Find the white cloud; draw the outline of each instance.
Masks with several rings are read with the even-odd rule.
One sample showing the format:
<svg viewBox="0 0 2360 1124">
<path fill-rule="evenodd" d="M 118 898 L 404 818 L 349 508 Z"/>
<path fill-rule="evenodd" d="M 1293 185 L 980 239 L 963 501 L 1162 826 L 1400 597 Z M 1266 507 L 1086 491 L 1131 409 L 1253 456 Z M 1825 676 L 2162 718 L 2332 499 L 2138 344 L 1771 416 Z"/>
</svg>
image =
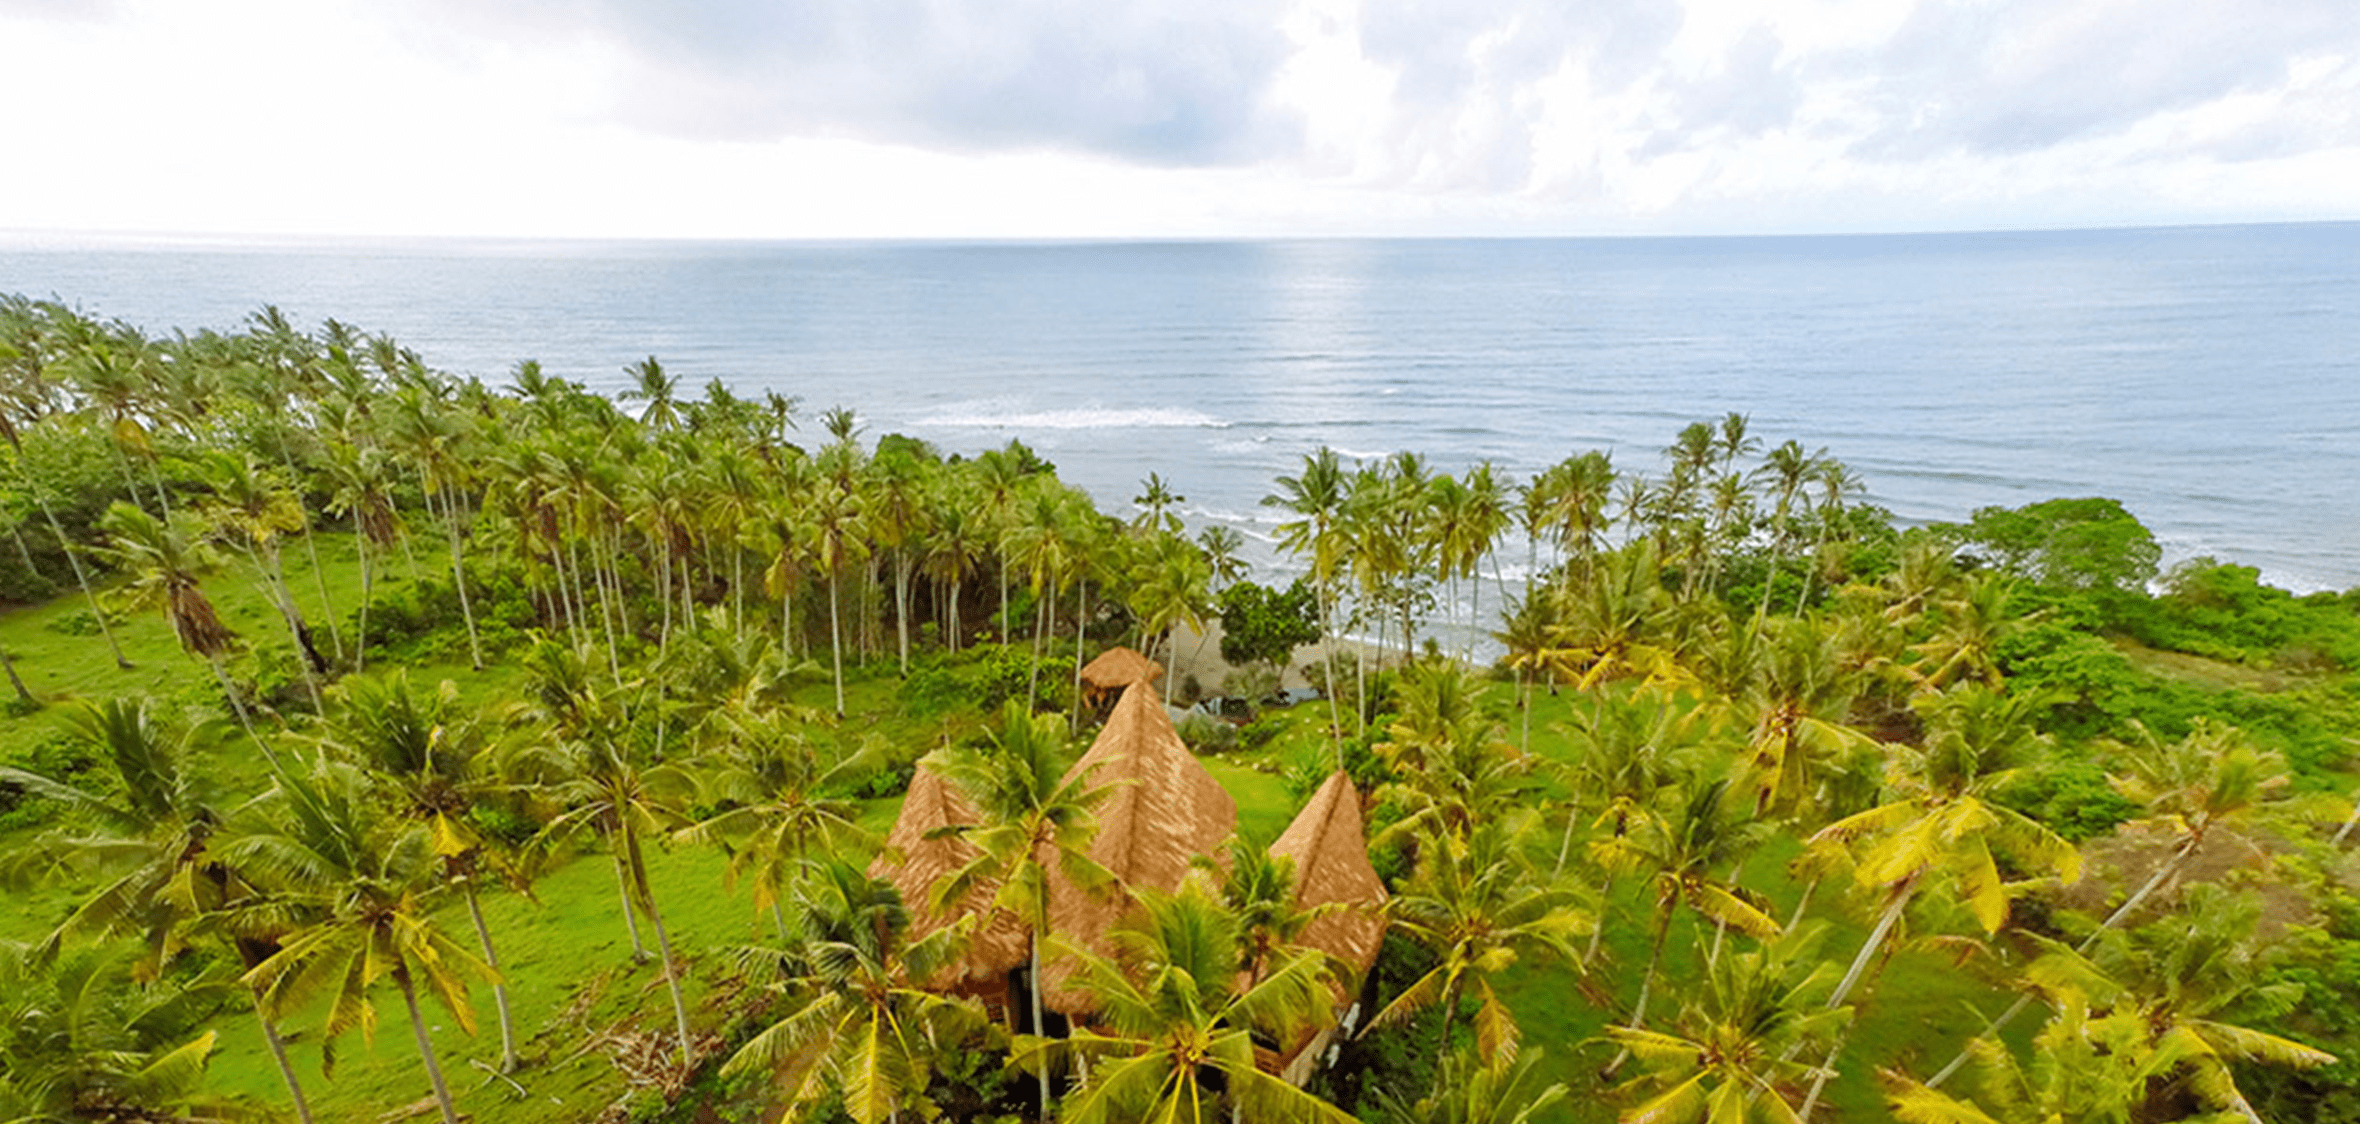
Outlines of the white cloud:
<svg viewBox="0 0 2360 1124">
<path fill-rule="evenodd" d="M 740 0 L 685 7 L 642 0 L 225 0 L 214 2 L 0 0 L 1 98 L 23 107 L 0 154 L 0 228 L 728 237 L 1680 232 L 1888 229 L 2356 217 L 2348 187 L 2360 162 L 2360 32 L 2341 0 L 2281 0 L 2260 8 L 2221 0 L 1827 0 L 1562 3 L 1558 0 L 1151 0 L 1112 7 L 1033 0 L 830 0 L 795 6 Z"/>
</svg>

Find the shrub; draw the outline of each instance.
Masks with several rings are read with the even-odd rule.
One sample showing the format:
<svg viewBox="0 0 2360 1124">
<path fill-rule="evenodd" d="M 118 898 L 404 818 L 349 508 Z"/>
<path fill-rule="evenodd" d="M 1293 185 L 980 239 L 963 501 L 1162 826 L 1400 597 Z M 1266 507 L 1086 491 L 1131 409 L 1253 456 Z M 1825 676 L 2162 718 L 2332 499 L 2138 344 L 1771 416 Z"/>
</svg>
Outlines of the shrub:
<svg viewBox="0 0 2360 1124">
<path fill-rule="evenodd" d="M 1240 742 L 1238 729 L 1227 722 L 1198 713 L 1188 715 L 1175 728 L 1185 744 L 1197 754 L 1220 754 L 1237 750 Z"/>
</svg>

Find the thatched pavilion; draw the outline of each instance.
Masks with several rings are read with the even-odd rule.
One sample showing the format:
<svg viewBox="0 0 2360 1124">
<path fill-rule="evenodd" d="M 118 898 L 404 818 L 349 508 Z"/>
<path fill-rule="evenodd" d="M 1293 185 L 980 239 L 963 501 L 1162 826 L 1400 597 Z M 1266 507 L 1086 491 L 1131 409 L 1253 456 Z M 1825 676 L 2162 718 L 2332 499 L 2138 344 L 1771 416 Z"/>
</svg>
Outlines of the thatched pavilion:
<svg viewBox="0 0 2360 1124">
<path fill-rule="evenodd" d="M 1025 927 L 1015 915 L 991 905 L 1001 886 L 996 879 L 977 886 L 939 912 L 930 908 L 933 888 L 942 878 L 972 862 L 981 853 L 971 842 L 944 829 L 973 825 L 978 820 L 972 806 L 958 788 L 922 764 L 915 772 L 900 812 L 880 854 L 871 863 L 867 874 L 893 882 L 912 916 L 912 941 L 981 911 L 992 912 L 959 961 L 923 983 L 930 989 L 977 996 L 990 1008 L 1003 1009 L 1009 998 L 1009 973 L 1027 961 L 1029 949 Z"/>
<path fill-rule="evenodd" d="M 1118 881 L 1105 892 L 1084 891 L 1050 866 L 1050 919 L 1053 931 L 1102 955 L 1111 952 L 1110 932 L 1136 908 L 1135 890 L 1176 891 L 1203 858 L 1218 860 L 1238 821 L 1235 801 L 1181 740 L 1150 680 L 1129 683 L 1093 744 L 1067 774 L 1108 790 L 1095 809 L 1099 827 L 1089 854 Z M 1016 981 L 1028 960 L 1027 936 L 1020 920 L 990 904 L 998 885 L 979 886 L 938 913 L 927 908 L 935 882 L 975 858 L 974 846 L 942 829 L 975 822 L 974 809 L 953 785 L 921 766 L 872 875 L 893 881 L 911 907 L 918 935 L 975 915 L 986 923 L 963 959 L 926 986 L 979 997 L 1005 1017 L 1024 1007 Z M 1366 976 L 1383 935 L 1385 888 L 1368 860 L 1359 793 L 1340 771 L 1327 779 L 1270 850 L 1293 861 L 1297 906 L 1346 905 L 1306 927 L 1301 941 Z M 1068 1018 L 1087 1019 L 1091 1008 L 1089 995 L 1069 985 L 1075 970 L 1070 960 L 1045 964 L 1044 1007 Z M 1264 1064 L 1292 1082 L 1305 1080 L 1338 1030 L 1332 1027 L 1263 1057 Z"/>
<path fill-rule="evenodd" d="M 1089 856 L 1118 880 L 1113 893 L 1084 891 L 1053 868 L 1049 882 L 1052 928 L 1101 956 L 1112 952 L 1107 933 L 1135 906 L 1130 892 L 1143 888 L 1176 891 L 1200 856 L 1216 856 L 1236 828 L 1236 802 L 1179 738 L 1152 683 L 1135 680 L 1124 692 L 1093 744 L 1067 775 L 1067 781 L 1086 774 L 1088 784 L 1109 790 L 1096 809 L 1098 828 Z M 1063 985 L 1074 973 L 1070 963 L 1046 967 L 1045 1005 L 1069 1017 L 1088 1011 L 1088 997 Z"/>
<path fill-rule="evenodd" d="M 1274 856 L 1292 860 L 1294 872 L 1293 902 L 1299 910 L 1331 905 L 1343 907 L 1308 924 L 1299 939 L 1303 946 L 1328 954 L 1351 969 L 1351 979 L 1357 983 L 1375 963 L 1385 930 L 1382 908 L 1389 895 L 1369 858 L 1358 790 L 1341 769 L 1330 775 L 1270 849 Z M 1275 1058 L 1271 1068 L 1297 1086 L 1306 1081 L 1339 1028 L 1348 1032 L 1358 1013 L 1348 1007 L 1354 995 L 1348 984 L 1338 1026 L 1321 1030 Z"/>
<path fill-rule="evenodd" d="M 1133 683 L 1154 683 L 1164 677 L 1165 669 L 1162 664 L 1131 648 L 1116 646 L 1103 652 L 1079 670 L 1085 701 L 1099 717 L 1105 717 L 1109 706 Z"/>
</svg>

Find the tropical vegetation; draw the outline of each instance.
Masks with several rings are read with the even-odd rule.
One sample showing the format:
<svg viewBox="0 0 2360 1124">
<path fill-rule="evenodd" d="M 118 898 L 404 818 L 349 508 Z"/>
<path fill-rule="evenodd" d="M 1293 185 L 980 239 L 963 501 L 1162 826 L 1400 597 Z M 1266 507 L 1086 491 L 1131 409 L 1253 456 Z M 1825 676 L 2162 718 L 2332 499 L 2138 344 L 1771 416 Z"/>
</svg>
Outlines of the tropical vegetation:
<svg viewBox="0 0 2360 1124">
<path fill-rule="evenodd" d="M 522 362 L 503 386 L 448 375 L 391 338 L 332 321 L 308 330 L 265 308 L 237 327 L 160 337 L 53 302 L 0 297 L 0 656 L 14 695 L 0 719 L 0 1120 L 730 1120 L 1999 1121 L 2360 1120 L 2359 591 L 2295 595 L 2212 558 L 2162 567 L 2154 537 L 2114 500 L 2071 497 L 1902 528 L 1828 452 L 1760 439 L 1738 414 L 1683 428 L 1649 469 L 1591 450 L 1531 473 L 1313 450 L 1270 487 L 1280 557 L 1254 573 L 1235 528 L 1188 526 L 1169 466 L 1147 466 L 1129 518 L 1109 514 L 1020 442 L 965 455 L 716 382 L 692 394 L 650 356 L 611 400 Z M 1190 720 L 1249 837 L 1268 838 L 1339 768 L 1362 792 L 1370 857 L 1387 884 L 1384 943 L 1365 979 L 1305 937 L 1328 911 L 1293 908 L 1294 870 L 1245 842 L 1140 904 L 1103 946 L 1057 931 L 1049 884 L 1104 885 L 1088 851 L 1106 789 L 1071 768 L 1095 718 L 1080 673 L 1107 646 L 1134 644 L 1171 666 L 1218 620 L 1248 717 Z M 916 901 L 879 876 L 880 833 L 922 769 L 971 805 L 964 863 Z M 1098 1014 L 1071 1024 L 1030 999 L 996 1007 L 940 982 L 983 932 L 923 921 L 962 900 L 1022 935 L 1021 979 L 1059 970 Z M 1274 1059 L 1332 1028 L 1308 1082 L 1281 1081 Z M 1314 686 L 1319 701 L 1275 706 L 1279 684 Z"/>
</svg>

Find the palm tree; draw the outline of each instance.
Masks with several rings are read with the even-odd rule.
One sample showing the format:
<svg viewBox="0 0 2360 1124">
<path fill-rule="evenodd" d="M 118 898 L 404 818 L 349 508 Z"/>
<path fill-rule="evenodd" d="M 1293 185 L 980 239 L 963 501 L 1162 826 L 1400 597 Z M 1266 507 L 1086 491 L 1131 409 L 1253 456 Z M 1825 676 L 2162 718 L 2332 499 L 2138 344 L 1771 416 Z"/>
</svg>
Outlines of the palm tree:
<svg viewBox="0 0 2360 1124">
<path fill-rule="evenodd" d="M 2237 897 L 2212 885 L 2194 888 L 2183 911 L 2130 933 L 2104 930 L 2092 956 L 2042 938 L 2045 953 L 2022 973 L 2025 983 L 2056 1011 L 2049 1025 L 2036 1037 L 2030 1063 L 2020 1062 L 1990 1037 L 1971 1047 L 1984 1072 L 1982 1098 L 2012 1119 L 2072 1112 L 2086 1119 L 2163 1119 L 2186 1112 L 2177 1102 L 2191 1101 L 2215 1112 L 2256 1124 L 2262 1120 L 2238 1086 L 2235 1070 L 2256 1064 L 2305 1069 L 2335 1063 L 2336 1056 L 2249 1024 L 2273 1025 L 2286 1017 L 2300 993 L 2299 986 L 2264 982 L 2265 954 L 2252 932 L 2260 910 L 2251 896 Z M 1888 1079 L 1889 1097 L 1903 1120 L 1990 1121 L 1991 1117 L 1975 1104 L 1895 1076 Z"/>
<path fill-rule="evenodd" d="M 1325 446 L 1304 457 L 1302 470 L 1294 476 L 1281 475 L 1274 481 L 1279 491 L 1261 499 L 1264 506 L 1280 507 L 1297 517 L 1276 527 L 1279 547 L 1306 560 L 1318 602 L 1324 666 L 1328 683 L 1336 681 L 1332 647 L 1323 641 L 1332 634 L 1335 615 L 1335 580 L 1345 561 L 1347 544 L 1340 531 L 1347 496 L 1346 479 L 1336 452 Z M 1332 689 L 1328 693 L 1332 735 L 1341 746 L 1341 726 Z"/>
<path fill-rule="evenodd" d="M 385 464 L 386 456 L 380 449 L 339 442 L 327 447 L 332 486 L 327 511 L 350 516 L 354 525 L 354 540 L 360 566 L 361 590 L 353 652 L 355 670 L 365 670 L 369 608 L 374 596 L 374 569 L 372 547 L 382 550 L 404 540 L 400 516 L 391 494 L 391 475 Z"/>
<path fill-rule="evenodd" d="M 201 1026 L 230 985 L 211 973 L 194 979 L 165 978 L 135 986 L 122 949 L 103 947 L 76 952 L 59 960 L 31 948 L 0 944 L 0 1059 L 0 1118 L 31 1124 L 149 1120 L 231 1120 L 253 1113 L 251 1104 L 203 1090 L 205 1067 L 217 1035 Z"/>
<path fill-rule="evenodd" d="M 356 1026 L 372 1039 L 377 1016 L 371 990 L 389 976 L 402 996 L 413 1034 L 445 1124 L 459 1123 L 418 999 L 421 986 L 472 1035 L 475 1023 L 466 992 L 468 978 L 494 983 L 500 977 L 435 922 L 428 891 L 433 883 L 433 845 L 422 826 L 371 815 L 359 778 L 323 760 L 306 776 L 277 769 L 276 810 L 285 819 L 233 841 L 232 856 L 316 920 L 289 934 L 278 951 L 245 974 L 246 982 L 260 991 L 263 1008 L 280 1015 L 326 997 L 329 1011 L 324 1031 L 329 1042 Z"/>
<path fill-rule="evenodd" d="M 158 979 L 178 957 L 199 918 L 234 905 L 254 892 L 244 877 L 213 846 L 226 816 L 209 784 L 193 767 L 193 758 L 218 738 L 219 729 L 206 723 L 187 728 L 168 721 L 145 699 L 79 704 L 65 715 L 69 730 L 106 760 L 118 787 L 103 794 L 17 769 L 0 768 L 0 779 L 62 803 L 90 830 L 56 833 L 25 852 L 70 866 L 88 865 L 113 876 L 63 921 L 44 946 L 52 951 L 66 940 L 138 933 L 145 951 L 130 967 L 142 981 Z M 309 1124 L 310 1111 L 274 1021 L 256 997 L 256 1011 L 272 1054 L 301 1119 Z"/>
<path fill-rule="evenodd" d="M 646 402 L 637 420 L 644 428 L 661 433 L 679 428 L 680 416 L 677 400 L 678 380 L 667 372 L 653 355 L 627 366 L 624 371 L 633 379 L 632 385 L 617 395 L 620 400 Z"/>
<path fill-rule="evenodd" d="M 1914 895 L 1935 877 L 1947 877 L 1986 933 L 1995 932 L 2006 920 L 2009 899 L 2029 883 L 2005 881 L 1994 854 L 2007 856 L 2016 869 L 2069 882 L 2079 878 L 2080 854 L 2047 827 L 1993 801 L 1993 794 L 2010 783 L 2041 737 L 2032 732 L 2032 717 L 2040 700 L 2022 695 L 2000 696 L 1978 686 L 1967 686 L 1919 702 L 1927 728 L 1924 746 L 1898 750 L 1888 771 L 1889 802 L 1834 822 L 1813 836 L 1812 845 L 1854 849 L 1858 882 L 1882 895 L 1884 905 L 1870 934 L 1827 1002 L 1831 1009 L 1843 1003 L 1877 957 Z M 1842 1045 L 1836 1044 L 1799 1112 L 1807 1120 Z"/>
<path fill-rule="evenodd" d="M 62 551 L 119 670 L 130 668 L 90 582 L 76 548 L 60 524 L 47 493 L 27 457 L 26 431 L 52 414 L 55 404 L 54 386 L 46 374 L 57 346 L 40 307 L 15 295 L 0 295 L 0 439 L 6 439 L 18 470 L 22 490 L 40 511 Z"/>
<path fill-rule="evenodd" d="M 1749 728 L 1745 775 L 1758 811 L 1798 812 L 1813 805 L 1816 791 L 1836 758 L 1873 749 L 1874 740 L 1844 723 L 1862 686 L 1862 677 L 1840 666 L 1833 627 L 1811 619 L 1768 620 L 1757 615 L 1754 626 L 1737 625 L 1738 634 L 1762 641 L 1759 660 L 1730 700 L 1730 706 Z"/>
<path fill-rule="evenodd" d="M 958 746 L 935 751 L 920 762 L 963 792 L 977 811 L 978 823 L 965 836 L 979 851 L 977 858 L 935 887 L 929 908 L 939 913 L 984 885 L 999 884 L 993 906 L 1016 914 L 1029 928 L 1030 1025 L 1037 1034 L 1045 1025 L 1041 1009 L 1043 945 L 1050 936 L 1049 868 L 1086 891 L 1105 886 L 1112 877 L 1086 853 L 1097 827 L 1093 809 L 1105 794 L 1084 775 L 1068 777 L 1074 759 L 1057 718 L 1033 715 L 1022 701 L 1011 699 L 1003 707 L 1000 724 L 988 750 Z M 1049 1104 L 1048 1071 L 1038 1070 L 1041 1104 Z"/>
<path fill-rule="evenodd" d="M 1638 814 L 1633 829 L 1612 834 L 1592 847 L 1598 862 L 1609 871 L 1644 874 L 1655 889 L 1656 900 L 1648 961 L 1628 1026 L 1632 1030 L 1643 1029 L 1650 992 L 1657 975 L 1674 913 L 1682 904 L 1708 919 L 1765 940 L 1778 934 L 1780 926 L 1764 911 L 1765 899 L 1714 872 L 1740 861 L 1761 839 L 1761 824 L 1734 816 L 1724 801 L 1730 785 L 1726 779 L 1691 774 L 1676 794 L 1671 810 Z"/>
<path fill-rule="evenodd" d="M 1165 698 L 1170 698 L 1177 665 L 1178 626 L 1185 624 L 1203 633 L 1210 612 L 1212 571 L 1204 557 L 1193 545 L 1175 536 L 1159 533 L 1146 547 L 1128 585 L 1130 607 L 1144 637 L 1162 635 L 1167 639 Z"/>
<path fill-rule="evenodd" d="M 675 957 L 648 873 L 642 845 L 647 838 L 666 838 L 684 824 L 686 805 L 697 794 L 693 775 L 679 764 L 642 762 L 625 744 L 630 719 L 617 697 L 584 694 L 575 701 L 582 709 L 577 718 L 560 718 L 554 728 L 555 738 L 513 754 L 506 766 L 509 775 L 529 784 L 537 799 L 562 810 L 548 819 L 539 837 L 546 846 L 590 830 L 604 836 L 614 850 L 626 889 L 626 917 L 633 908 L 646 915 L 656 933 L 663 978 L 670 994 L 683 1070 L 693 1063 L 693 1045 Z"/>
<path fill-rule="evenodd" d="M 1450 847 L 1462 846 L 1478 822 L 1495 815 L 1498 808 L 1517 806 L 1520 793 L 1528 787 L 1529 761 L 1505 742 L 1495 717 L 1486 705 L 1482 685 L 1464 664 L 1435 660 L 1412 664 L 1400 681 L 1401 717 L 1389 727 L 1390 740 L 1374 748 L 1393 767 L 1396 778 L 1380 791 L 1379 799 L 1394 798 L 1404 810 L 1401 818 L 1385 834 L 1404 837 L 1430 829 Z"/>
<path fill-rule="evenodd" d="M 1414 1099 L 1402 1092 L 1379 1091 L 1379 1101 L 1386 1106 L 1387 1118 L 1406 1124 L 1532 1124 L 1571 1095 L 1568 1086 L 1561 1082 L 1534 1088 L 1547 1068 L 1544 1050 L 1530 1047 L 1492 1064 L 1481 1063 L 1465 1051 L 1455 1051 L 1441 1060 L 1435 1087 Z"/>
<path fill-rule="evenodd" d="M 1838 1034 L 1850 1012 L 1819 1003 L 1834 972 L 1815 952 L 1822 929 L 1815 926 L 1757 951 L 1732 955 L 1709 968 L 1705 987 L 1681 1012 L 1669 1030 L 1609 1027 L 1607 1037 L 1637 1058 L 1647 1072 L 1629 1084 L 1661 1088 L 1655 1096 L 1619 1115 L 1623 1124 L 1743 1124 L 1755 1120 L 1793 1122 L 1799 1117 L 1790 1102 L 1794 1089 L 1810 1071 L 1792 1058 L 1804 1048 Z"/>
<path fill-rule="evenodd" d="M 790 1118 L 831 1094 L 841 1094 L 844 1110 L 859 1124 L 898 1121 L 903 1108 L 924 1094 L 935 1061 L 987 1035 L 991 1024 L 972 1000 L 953 999 L 927 991 L 920 985 L 954 957 L 962 933 L 955 927 L 942 927 L 920 940 L 910 941 L 911 915 L 889 882 L 869 878 L 842 860 L 831 860 L 795 893 L 793 937 L 784 951 L 747 950 L 746 961 L 775 967 L 781 977 L 772 986 L 788 999 L 788 1013 L 747 1041 L 723 1067 L 723 1074 L 772 1073 L 786 1079 Z"/>
<path fill-rule="evenodd" d="M 288 407 L 290 398 L 309 398 L 316 402 L 325 382 L 320 343 L 292 327 L 277 307 L 267 305 L 248 318 L 252 328 L 245 339 L 260 362 L 246 365 L 248 398 L 261 408 L 278 450 L 280 465 L 290 479 L 298 476 L 288 437 L 289 428 Z M 344 657 L 343 642 L 314 539 L 307 521 L 301 532 L 323 612 L 328 620 L 331 639 L 340 660 Z"/>
<path fill-rule="evenodd" d="M 327 715 L 320 741 L 360 763 L 384 789 L 382 798 L 398 816 L 426 826 L 444 883 L 461 891 L 486 965 L 497 974 L 500 960 L 479 902 L 479 886 L 487 875 L 516 868 L 503 860 L 497 841 L 477 829 L 474 812 L 496 798 L 506 787 L 490 772 L 491 739 L 461 706 L 456 685 L 447 679 L 427 698 L 412 688 L 404 671 L 381 676 L 350 676 L 331 689 L 341 706 Z M 513 1072 L 519 1063 L 506 984 L 495 979 L 492 985 L 501 1036 L 501 1072 Z"/>
<path fill-rule="evenodd" d="M 2169 885 L 2215 831 L 2239 824 L 2289 785 L 2284 758 L 2261 747 L 2237 729 L 2201 717 L 2194 720 L 2190 733 L 2176 742 L 2166 743 L 2141 724 L 2133 722 L 2138 740 L 2121 748 L 2129 769 L 2113 779 L 2117 789 L 2147 809 L 2140 822 L 2163 828 L 2178 836 L 2167 858 L 2072 950 L 2081 953 L 2133 916 L 2159 888 Z M 2033 1001 L 2030 993 L 2022 996 L 1993 1021 L 1978 1041 L 1998 1033 Z M 1968 1060 L 1972 1049 L 1963 1051 L 1925 1083 L 1937 1088 Z"/>
<path fill-rule="evenodd" d="M 1241 928 L 1201 880 L 1191 879 L 1175 893 L 1142 890 L 1138 918 L 1111 931 L 1118 960 L 1060 941 L 1082 964 L 1076 984 L 1098 1004 L 1094 1023 L 1060 1043 L 1029 1036 L 1018 1043 L 1017 1060 L 1038 1065 L 1053 1051 L 1088 1062 L 1088 1081 L 1064 1103 L 1060 1117 L 1075 1124 L 1117 1124 L 1145 1120 L 1192 1124 L 1251 1121 L 1315 1121 L 1350 1124 L 1352 1116 L 1258 1068 L 1253 1036 L 1291 1043 L 1327 1021 L 1334 1000 L 1333 977 L 1324 955 L 1304 952 L 1283 956 L 1258 977 L 1242 982 Z"/>
<path fill-rule="evenodd" d="M 1181 533 L 1183 525 L 1172 509 L 1187 502 L 1186 497 L 1175 493 L 1159 473 L 1151 472 L 1142 484 L 1142 494 L 1132 498 L 1131 503 L 1140 509 L 1132 524 L 1134 529 L 1154 531 L 1158 530 L 1175 535 Z"/>
<path fill-rule="evenodd" d="M 1480 1003 L 1474 1019 L 1477 1050 L 1486 1063 L 1514 1054 L 1519 1035 L 1514 1019 L 1492 986 L 1492 979 L 1522 959 L 1535 956 L 1573 967 L 1581 960 L 1569 942 L 1596 924 L 1562 889 L 1540 884 L 1520 855 L 1512 829 L 1496 818 L 1478 825 L 1462 849 L 1439 845 L 1420 848 L 1420 866 L 1408 886 L 1387 904 L 1393 928 L 1433 953 L 1437 964 L 1378 1011 L 1362 1034 L 1401 1024 L 1425 1007 L 1440 1006 L 1439 1048 L 1447 1051 L 1463 991 L 1472 983 Z"/>
<path fill-rule="evenodd" d="M 134 603 L 159 605 L 170 623 L 184 651 L 207 662 L 232 709 L 252 737 L 253 730 L 244 705 L 223 664 L 237 637 L 222 621 L 199 585 L 203 578 L 218 570 L 222 562 L 191 515 L 183 511 L 167 522 L 119 500 L 100 518 L 100 526 L 110 539 L 109 553 L 131 577 L 126 593 Z M 256 736 L 256 745 L 269 757 L 273 751 Z"/>
<path fill-rule="evenodd" d="M 805 514 L 811 528 L 814 557 L 820 572 L 827 577 L 829 588 L 830 635 L 835 694 L 835 713 L 840 720 L 845 714 L 840 607 L 840 590 L 845 569 L 866 556 L 868 525 L 863 499 L 858 493 L 823 482 L 811 496 Z"/>
<path fill-rule="evenodd" d="M 724 877 L 732 890 L 741 879 L 751 881 L 755 909 L 770 912 L 783 940 L 787 935 L 783 907 L 817 844 L 825 854 L 842 854 L 857 849 L 871 834 L 858 823 L 862 810 L 859 801 L 827 794 L 841 789 L 843 780 L 869 768 L 868 754 L 857 753 L 824 768 L 814 750 L 783 719 L 731 714 L 716 731 L 723 747 L 702 772 L 701 803 L 719 810 L 675 834 L 679 842 L 720 844 L 730 857 Z"/>
<path fill-rule="evenodd" d="M 2010 636 L 2029 626 L 2041 613 L 2017 614 L 2007 608 L 2013 582 L 1999 575 L 1986 575 L 1963 580 L 1956 596 L 1940 601 L 1939 627 L 1933 636 L 1913 649 L 1925 656 L 1932 669 L 1917 676 L 1924 687 L 1938 689 L 1957 682 L 1972 681 L 1998 688 L 2003 681 L 1996 662 L 1999 646 Z"/>
<path fill-rule="evenodd" d="M 316 711 L 324 706 L 317 677 L 326 670 L 326 662 L 313 644 L 309 628 L 286 583 L 278 545 L 279 536 L 304 529 L 308 523 L 298 498 L 269 472 L 242 454 L 216 449 L 202 461 L 202 476 L 215 494 L 203 511 L 214 526 L 231 533 L 240 541 L 295 644 L 303 681 Z"/>
</svg>

